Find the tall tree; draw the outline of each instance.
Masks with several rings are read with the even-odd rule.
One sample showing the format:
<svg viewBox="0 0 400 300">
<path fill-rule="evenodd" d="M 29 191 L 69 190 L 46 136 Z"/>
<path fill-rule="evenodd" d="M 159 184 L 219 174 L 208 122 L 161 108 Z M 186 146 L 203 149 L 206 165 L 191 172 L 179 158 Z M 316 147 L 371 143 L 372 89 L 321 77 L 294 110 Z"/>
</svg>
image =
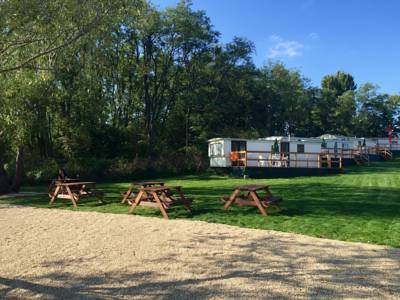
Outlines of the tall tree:
<svg viewBox="0 0 400 300">
<path fill-rule="evenodd" d="M 356 115 L 356 107 L 355 94 L 353 90 L 348 90 L 341 95 L 337 97 L 336 104 L 336 109 L 334 114 L 335 124 L 335 131 L 341 134 L 349 136 L 355 134 L 354 127 L 354 119 Z"/>
<path fill-rule="evenodd" d="M 358 106 L 358 112 L 356 122 L 356 129 L 358 134 L 364 136 L 387 136 L 387 127 L 389 123 L 392 123 L 395 116 L 395 108 L 389 100 L 390 98 L 388 94 L 381 94 L 378 92 L 379 86 L 370 83 L 366 83 L 359 88 L 356 95 Z"/>
<path fill-rule="evenodd" d="M 351 74 L 343 72 L 344 71 L 339 71 L 334 75 L 328 75 L 324 77 L 323 78 L 321 84 L 322 89 L 325 89 L 333 91 L 335 97 L 341 96 L 343 94 L 347 91 L 352 91 L 356 90 L 357 86 L 356 85 L 353 77 Z"/>
<path fill-rule="evenodd" d="M 352 105 L 342 105 L 345 98 L 349 103 L 351 94 L 347 94 L 344 99 L 342 96 L 347 92 L 355 91 L 357 87 L 352 75 L 339 70 L 335 75 L 328 75 L 324 77 L 321 82 L 321 97 L 320 102 L 317 108 L 317 114 L 319 114 L 321 125 L 325 132 L 338 133 L 344 134 L 351 131 L 352 127 L 343 127 L 345 123 L 340 118 L 342 117 L 344 106 L 347 110 Z"/>
</svg>

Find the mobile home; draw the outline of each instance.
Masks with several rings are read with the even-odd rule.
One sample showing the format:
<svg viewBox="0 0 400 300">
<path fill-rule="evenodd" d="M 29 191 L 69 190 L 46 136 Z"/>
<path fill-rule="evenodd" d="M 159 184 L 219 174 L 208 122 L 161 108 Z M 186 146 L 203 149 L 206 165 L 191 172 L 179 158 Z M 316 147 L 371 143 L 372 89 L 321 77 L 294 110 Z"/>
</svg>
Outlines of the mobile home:
<svg viewBox="0 0 400 300">
<path fill-rule="evenodd" d="M 365 138 L 365 142 L 367 147 L 378 147 L 391 148 L 394 150 L 400 150 L 400 141 L 398 137 L 393 137 L 391 142 L 390 144 L 389 138 L 375 137 L 371 137 L 373 138 Z"/>
<path fill-rule="evenodd" d="M 319 137 L 321 141 L 324 140 L 326 145 L 325 144 L 325 148 L 330 149 L 340 149 L 346 150 L 353 149 L 355 150 L 360 148 L 363 144 L 363 139 L 361 138 L 344 136 L 340 135 L 324 134 Z"/>
<path fill-rule="evenodd" d="M 326 157 L 321 157 L 321 140 L 317 138 L 285 137 L 284 136 L 274 136 L 258 139 L 213 138 L 209 140 L 209 149 L 210 167 L 270 167 L 293 168 L 317 168 L 324 167 L 324 160 Z M 332 167 L 330 160 L 326 167 Z"/>
</svg>

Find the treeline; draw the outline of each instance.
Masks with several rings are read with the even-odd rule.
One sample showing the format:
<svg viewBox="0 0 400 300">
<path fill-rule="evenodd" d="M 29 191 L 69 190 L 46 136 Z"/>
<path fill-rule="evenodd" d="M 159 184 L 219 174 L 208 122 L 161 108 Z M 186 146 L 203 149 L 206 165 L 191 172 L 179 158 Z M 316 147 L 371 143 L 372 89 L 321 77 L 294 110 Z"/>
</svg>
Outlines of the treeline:
<svg viewBox="0 0 400 300">
<path fill-rule="evenodd" d="M 237 37 L 227 44 L 219 42 L 219 35 L 204 12 L 193 10 L 189 1 L 183 1 L 175 7 L 160 10 L 145 1 L 86 1 L 49 1 L 5 1 L 0 4 L 0 24 L 2 32 L 0 47 L 0 164 L 0 185 L 11 178 L 10 174 L 23 175 L 22 166 L 24 162 L 27 178 L 43 179 L 53 176 L 58 166 L 65 166 L 70 172 L 88 176 L 124 176 L 149 172 L 182 172 L 206 168 L 207 139 L 214 137 L 260 137 L 275 135 L 317 136 L 324 133 L 364 136 L 386 136 L 388 122 L 395 128 L 399 128 L 400 97 L 379 92 L 378 86 L 368 83 L 357 87 L 352 75 L 341 71 L 323 78 L 320 87 L 314 86 L 299 71 L 286 68 L 281 62 L 270 62 L 260 69 L 253 64 L 254 44 L 246 39 Z M 17 156 L 17 172 L 13 165 Z"/>
</svg>

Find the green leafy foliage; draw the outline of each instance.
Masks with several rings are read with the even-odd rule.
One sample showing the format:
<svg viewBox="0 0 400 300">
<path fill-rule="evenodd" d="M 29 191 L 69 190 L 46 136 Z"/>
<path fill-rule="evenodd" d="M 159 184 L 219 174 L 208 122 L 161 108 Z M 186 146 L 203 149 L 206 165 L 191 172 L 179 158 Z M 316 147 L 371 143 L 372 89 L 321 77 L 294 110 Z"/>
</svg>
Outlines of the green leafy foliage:
<svg viewBox="0 0 400 300">
<path fill-rule="evenodd" d="M 139 164 L 143 159 L 148 170 L 177 173 L 206 167 L 207 139 L 219 136 L 255 138 L 276 135 L 316 136 L 325 133 L 370 136 L 385 136 L 388 122 L 392 123 L 395 131 L 399 128 L 400 96 L 381 94 L 375 85 L 365 84 L 358 88 L 352 75 L 341 71 L 323 78 L 320 88 L 315 86 L 297 70 L 288 69 L 283 63 L 269 62 L 259 69 L 251 61 L 255 48 L 253 42 L 241 37 L 235 37 L 231 42 L 224 44 L 219 41 L 219 36 L 205 12 L 193 10 L 190 1 L 181 1 L 176 6 L 161 10 L 146 1 L 38 1 L 23 1 L 9 0 L 0 3 L 0 148 L 0 173 L 13 173 L 15 158 L 20 149 L 24 150 L 25 168 L 31 178 L 43 179 L 48 172 L 49 160 L 60 166 L 68 166 L 80 173 L 85 169 L 88 176 L 111 176 L 110 172 L 99 169 L 121 170 L 118 174 L 127 174 L 138 168 L 131 167 L 124 171 L 114 167 L 121 161 Z M 78 161 L 83 167 L 77 168 Z"/>
</svg>

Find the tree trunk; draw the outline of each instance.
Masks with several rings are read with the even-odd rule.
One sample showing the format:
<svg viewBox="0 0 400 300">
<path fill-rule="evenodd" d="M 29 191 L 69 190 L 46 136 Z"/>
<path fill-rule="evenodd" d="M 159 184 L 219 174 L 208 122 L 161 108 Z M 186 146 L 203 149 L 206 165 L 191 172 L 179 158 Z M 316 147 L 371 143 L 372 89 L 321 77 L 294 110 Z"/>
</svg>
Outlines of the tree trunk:
<svg viewBox="0 0 400 300">
<path fill-rule="evenodd" d="M 7 174 L 4 168 L 3 162 L 1 160 L 0 163 L 0 195 L 9 193 L 11 189 L 10 186 Z"/>
<path fill-rule="evenodd" d="M 152 118 L 150 116 L 150 120 L 148 121 L 147 130 L 147 139 L 148 137 L 147 146 L 147 156 L 150 158 L 154 156 L 155 150 L 154 152 L 155 140 L 155 135 L 154 122 Z"/>
<path fill-rule="evenodd" d="M 187 107 L 185 115 L 185 148 L 186 158 L 187 158 L 189 143 L 189 126 L 190 112 L 190 107 Z"/>
<path fill-rule="evenodd" d="M 11 188 L 11 190 L 18 193 L 21 185 L 23 172 L 24 149 L 23 145 L 19 145 L 18 147 L 16 159 L 15 175 L 14 176 Z"/>
</svg>

